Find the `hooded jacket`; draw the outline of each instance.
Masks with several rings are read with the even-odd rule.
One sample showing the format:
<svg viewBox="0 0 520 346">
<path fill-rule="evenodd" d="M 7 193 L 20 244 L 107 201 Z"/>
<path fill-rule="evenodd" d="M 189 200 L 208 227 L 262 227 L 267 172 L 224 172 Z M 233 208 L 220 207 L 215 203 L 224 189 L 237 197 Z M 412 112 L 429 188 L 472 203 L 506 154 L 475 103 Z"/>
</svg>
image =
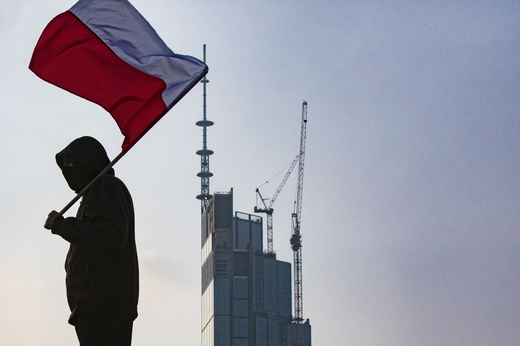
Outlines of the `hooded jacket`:
<svg viewBox="0 0 520 346">
<path fill-rule="evenodd" d="M 57 218 L 52 225 L 52 233 L 57 234 L 70 243 L 65 265 L 66 276 L 67 299 L 71 312 L 69 323 L 74 325 L 75 319 L 84 314 L 93 313 L 120 313 L 126 315 L 133 320 L 137 317 L 137 308 L 139 287 L 138 261 L 135 241 L 133 201 L 130 194 L 123 182 L 114 176 L 114 172 L 111 168 L 107 173 L 96 179 L 83 196 L 76 217 Z M 79 192 L 108 165 L 110 161 L 102 145 L 92 137 L 82 137 L 77 139 L 56 155 L 56 161 L 69 185 L 74 191 Z"/>
</svg>

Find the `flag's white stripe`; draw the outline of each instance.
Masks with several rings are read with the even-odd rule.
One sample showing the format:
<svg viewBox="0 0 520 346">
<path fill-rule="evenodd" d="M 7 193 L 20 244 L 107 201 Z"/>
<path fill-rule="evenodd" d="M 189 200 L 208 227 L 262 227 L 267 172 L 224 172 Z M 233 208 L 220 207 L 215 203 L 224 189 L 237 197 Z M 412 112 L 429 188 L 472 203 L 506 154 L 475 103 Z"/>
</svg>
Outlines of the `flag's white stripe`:
<svg viewBox="0 0 520 346">
<path fill-rule="evenodd" d="M 166 89 L 162 95 L 165 105 L 170 106 L 189 83 L 204 70 L 205 64 L 190 56 L 177 55 L 170 49 L 166 45 L 142 15 L 126 0 L 80 0 L 69 10 L 88 27 L 118 56 L 127 63 L 145 73 L 163 79 L 166 84 Z"/>
</svg>

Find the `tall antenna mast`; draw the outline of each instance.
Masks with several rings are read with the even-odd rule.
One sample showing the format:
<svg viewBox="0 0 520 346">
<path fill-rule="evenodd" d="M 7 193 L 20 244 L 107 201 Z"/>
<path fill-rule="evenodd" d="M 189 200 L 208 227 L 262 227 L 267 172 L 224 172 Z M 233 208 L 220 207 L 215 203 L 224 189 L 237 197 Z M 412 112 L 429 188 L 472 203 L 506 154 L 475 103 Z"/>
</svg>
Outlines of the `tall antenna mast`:
<svg viewBox="0 0 520 346">
<path fill-rule="evenodd" d="M 207 120 L 206 112 L 207 108 L 206 101 L 206 84 L 210 82 L 205 75 L 201 82 L 203 85 L 203 120 L 197 122 L 196 125 L 203 128 L 203 148 L 195 153 L 201 157 L 201 169 L 197 176 L 201 178 L 201 193 L 195 197 L 201 201 L 201 213 L 203 213 L 208 205 L 211 198 L 209 182 L 209 178 L 213 176 L 209 169 L 209 158 L 214 152 L 211 150 L 207 149 L 207 127 L 214 125 L 212 121 Z M 206 46 L 204 43 L 203 48 L 203 62 L 206 63 Z"/>
</svg>

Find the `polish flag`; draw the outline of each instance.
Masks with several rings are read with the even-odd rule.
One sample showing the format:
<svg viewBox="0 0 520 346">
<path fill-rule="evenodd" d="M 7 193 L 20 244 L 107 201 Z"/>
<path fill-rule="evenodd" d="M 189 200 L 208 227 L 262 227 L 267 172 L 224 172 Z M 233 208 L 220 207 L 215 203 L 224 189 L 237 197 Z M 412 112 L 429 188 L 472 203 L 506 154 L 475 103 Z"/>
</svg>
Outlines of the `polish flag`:
<svg viewBox="0 0 520 346">
<path fill-rule="evenodd" d="M 125 138 L 122 145 L 123 153 L 127 151 L 192 88 L 207 74 L 208 68 L 204 63 L 194 57 L 175 54 L 161 39 L 150 25 L 127 0 L 79 0 L 70 10 L 58 15 L 47 25 L 36 45 L 29 67 L 34 73 L 44 80 L 101 106 L 111 114 Z"/>
</svg>

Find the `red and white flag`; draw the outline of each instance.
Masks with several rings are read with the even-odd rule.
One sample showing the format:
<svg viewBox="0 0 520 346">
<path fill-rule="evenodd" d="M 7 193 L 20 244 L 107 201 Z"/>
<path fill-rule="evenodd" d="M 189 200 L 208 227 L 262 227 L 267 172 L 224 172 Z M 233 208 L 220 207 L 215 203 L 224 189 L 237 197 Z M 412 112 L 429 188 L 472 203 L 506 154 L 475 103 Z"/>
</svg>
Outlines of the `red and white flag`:
<svg viewBox="0 0 520 346">
<path fill-rule="evenodd" d="M 127 0 L 79 0 L 70 10 L 58 15 L 47 25 L 36 45 L 29 67 L 34 73 L 44 80 L 77 95 L 100 105 L 112 115 L 125 138 L 122 145 L 123 153 L 127 151 L 198 82 L 205 76 L 209 69 L 204 63 L 194 57 L 175 54 L 162 40 L 151 26 Z"/>
</svg>

